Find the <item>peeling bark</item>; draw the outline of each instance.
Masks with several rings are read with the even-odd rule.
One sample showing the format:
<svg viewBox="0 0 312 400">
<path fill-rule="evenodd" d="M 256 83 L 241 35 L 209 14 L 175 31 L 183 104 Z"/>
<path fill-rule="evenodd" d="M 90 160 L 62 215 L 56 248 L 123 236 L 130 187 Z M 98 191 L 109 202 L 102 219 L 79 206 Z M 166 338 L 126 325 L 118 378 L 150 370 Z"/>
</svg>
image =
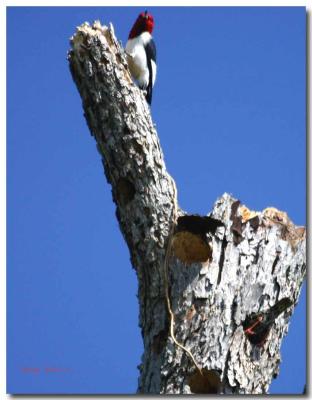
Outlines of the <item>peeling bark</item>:
<svg viewBox="0 0 312 400">
<path fill-rule="evenodd" d="M 138 276 L 140 312 L 139 322 L 142 332 L 144 344 L 138 391 L 142 393 L 266 393 L 272 378 L 277 376 L 281 359 L 280 350 L 282 339 L 287 332 L 294 305 L 277 318 L 263 347 L 259 348 L 247 341 L 241 324 L 250 313 L 265 310 L 285 296 L 297 303 L 306 272 L 305 249 L 305 228 L 295 226 L 284 213 L 272 208 L 259 212 L 251 211 L 226 193 L 217 200 L 211 213 L 207 217 L 191 216 L 187 220 L 187 213 L 178 208 L 178 222 L 173 236 L 169 270 L 169 294 L 175 318 L 175 334 L 179 342 L 189 349 L 202 369 L 201 374 L 196 370 L 188 355 L 174 344 L 169 334 L 169 320 L 165 298 L 163 266 L 167 241 L 173 220 L 175 199 L 175 183 L 167 172 L 157 133 L 152 121 L 149 108 L 141 91 L 132 83 L 124 51 L 116 39 L 112 27 L 103 27 L 97 22 L 91 26 L 86 23 L 80 26 L 71 40 L 71 49 L 68 56 L 71 72 L 82 99 L 86 120 L 102 157 L 105 175 L 112 188 L 112 194 L 121 231 L 129 248 L 132 264 Z"/>
</svg>

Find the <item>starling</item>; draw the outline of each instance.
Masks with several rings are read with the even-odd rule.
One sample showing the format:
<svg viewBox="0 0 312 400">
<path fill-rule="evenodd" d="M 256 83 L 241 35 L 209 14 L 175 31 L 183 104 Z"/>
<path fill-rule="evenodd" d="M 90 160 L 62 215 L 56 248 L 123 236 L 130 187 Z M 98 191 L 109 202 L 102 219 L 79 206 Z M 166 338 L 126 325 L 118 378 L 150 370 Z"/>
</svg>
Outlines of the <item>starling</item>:
<svg viewBox="0 0 312 400">
<path fill-rule="evenodd" d="M 261 347 L 264 343 L 267 338 L 270 331 L 276 318 L 288 308 L 294 304 L 289 298 L 283 298 L 265 312 L 253 313 L 247 317 L 243 323 L 243 328 L 246 335 L 249 341 L 256 346 Z"/>
</svg>

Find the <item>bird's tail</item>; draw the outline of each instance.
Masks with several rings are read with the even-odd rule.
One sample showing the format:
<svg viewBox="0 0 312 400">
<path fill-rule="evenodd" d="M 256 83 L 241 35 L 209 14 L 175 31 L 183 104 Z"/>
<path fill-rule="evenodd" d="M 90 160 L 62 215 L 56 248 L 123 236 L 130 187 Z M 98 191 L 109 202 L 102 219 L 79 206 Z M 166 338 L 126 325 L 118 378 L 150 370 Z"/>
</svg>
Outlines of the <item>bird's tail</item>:
<svg viewBox="0 0 312 400">
<path fill-rule="evenodd" d="M 269 311 L 269 320 L 273 321 L 282 313 L 288 308 L 293 305 L 293 301 L 289 298 L 283 298 L 279 301 L 273 306 L 271 308 Z"/>
<path fill-rule="evenodd" d="M 146 100 L 149 105 L 151 105 L 152 99 L 152 87 L 150 84 L 147 88 L 146 94 L 145 98 L 146 96 Z"/>
</svg>

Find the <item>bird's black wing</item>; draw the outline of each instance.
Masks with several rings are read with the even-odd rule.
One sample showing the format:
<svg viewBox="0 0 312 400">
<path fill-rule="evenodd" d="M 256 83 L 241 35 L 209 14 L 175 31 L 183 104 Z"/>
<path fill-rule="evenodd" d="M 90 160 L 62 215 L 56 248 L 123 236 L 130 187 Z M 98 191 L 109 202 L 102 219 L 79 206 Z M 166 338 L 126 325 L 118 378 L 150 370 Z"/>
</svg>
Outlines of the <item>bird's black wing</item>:
<svg viewBox="0 0 312 400">
<path fill-rule="evenodd" d="M 154 61 L 156 65 L 156 48 L 155 43 L 153 39 L 151 39 L 145 46 L 146 55 L 147 59 L 147 65 L 149 72 L 149 80 L 148 84 L 147 89 L 146 99 L 149 104 L 151 104 L 152 98 L 153 80 L 153 76 L 152 65 L 151 61 Z"/>
</svg>

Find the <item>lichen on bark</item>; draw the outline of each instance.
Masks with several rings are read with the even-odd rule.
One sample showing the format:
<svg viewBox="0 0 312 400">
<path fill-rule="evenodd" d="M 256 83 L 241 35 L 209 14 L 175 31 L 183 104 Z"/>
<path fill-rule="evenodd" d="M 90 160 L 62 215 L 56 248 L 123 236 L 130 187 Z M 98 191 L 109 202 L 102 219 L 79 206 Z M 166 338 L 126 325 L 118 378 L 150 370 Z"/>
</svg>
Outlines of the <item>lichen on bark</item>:
<svg viewBox="0 0 312 400">
<path fill-rule="evenodd" d="M 282 338 L 286 334 L 294 306 L 285 311 L 276 321 L 264 346 L 259 349 L 247 340 L 242 328 L 242 323 L 248 314 L 266 309 L 284 296 L 297 303 L 306 271 L 305 250 L 305 229 L 294 225 L 286 214 L 272 208 L 260 212 L 252 211 L 228 194 L 221 195 L 207 217 L 192 217 L 193 228 L 183 222 L 175 228 L 168 274 L 170 299 L 175 318 L 175 334 L 178 340 L 189 349 L 202 369 L 202 375 L 198 372 L 187 354 L 175 345 L 169 334 L 169 321 L 165 298 L 163 266 L 166 246 L 172 223 L 174 205 L 177 201 L 174 182 L 167 172 L 157 133 L 143 94 L 132 82 L 123 48 L 116 38 L 112 27 L 101 26 L 98 21 L 91 26 L 87 23 L 80 26 L 72 38 L 68 58 L 71 72 L 81 97 L 86 120 L 101 156 L 107 181 L 111 184 L 113 200 L 116 205 L 116 215 L 122 233 L 129 248 L 132 264 L 138 276 L 140 314 L 139 319 L 144 345 L 138 388 L 140 393 L 267 393 L 272 378 L 278 374 Z M 188 216 L 186 212 L 178 208 L 178 217 Z M 213 229 L 208 229 L 213 221 L 217 221 Z"/>
</svg>

